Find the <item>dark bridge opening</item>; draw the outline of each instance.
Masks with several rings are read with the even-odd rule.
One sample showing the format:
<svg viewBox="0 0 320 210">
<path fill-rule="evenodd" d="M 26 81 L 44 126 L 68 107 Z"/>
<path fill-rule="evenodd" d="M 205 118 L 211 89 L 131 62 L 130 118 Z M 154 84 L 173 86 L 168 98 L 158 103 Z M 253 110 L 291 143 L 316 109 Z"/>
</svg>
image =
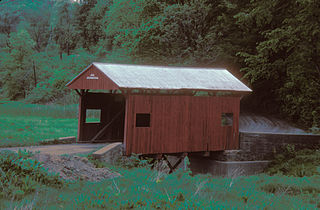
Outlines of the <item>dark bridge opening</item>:
<svg viewBox="0 0 320 210">
<path fill-rule="evenodd" d="M 81 98 L 79 110 L 80 114 L 79 119 L 79 127 L 78 142 L 115 142 L 123 141 L 124 135 L 125 104 L 125 100 L 124 96 L 119 94 L 103 93 L 97 93 L 83 92 Z"/>
</svg>

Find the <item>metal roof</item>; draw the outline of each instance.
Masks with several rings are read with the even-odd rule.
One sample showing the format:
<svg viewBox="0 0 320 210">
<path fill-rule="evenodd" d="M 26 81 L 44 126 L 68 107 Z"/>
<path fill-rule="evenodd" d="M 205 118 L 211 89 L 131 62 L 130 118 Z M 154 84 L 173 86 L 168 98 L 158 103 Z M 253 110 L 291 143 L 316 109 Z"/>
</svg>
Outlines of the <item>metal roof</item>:
<svg viewBox="0 0 320 210">
<path fill-rule="evenodd" d="M 129 89 L 147 89 L 170 90 L 207 90 L 224 91 L 249 92 L 253 91 L 250 89 L 239 80 L 231 74 L 228 70 L 224 69 L 195 68 L 179 67 L 148 66 L 142 65 L 111 64 L 109 63 L 98 63 L 94 62 L 93 65 L 95 66 L 109 78 L 120 88 Z"/>
<path fill-rule="evenodd" d="M 85 69 L 65 86 L 69 86 L 78 79 L 94 65 L 99 70 L 120 89 L 143 89 L 166 90 L 181 90 L 212 91 L 235 92 L 251 92 L 253 91 L 235 77 L 226 69 L 210 68 L 200 68 L 178 67 L 157 66 L 135 65 L 122 64 L 100 63 L 94 62 Z"/>
</svg>

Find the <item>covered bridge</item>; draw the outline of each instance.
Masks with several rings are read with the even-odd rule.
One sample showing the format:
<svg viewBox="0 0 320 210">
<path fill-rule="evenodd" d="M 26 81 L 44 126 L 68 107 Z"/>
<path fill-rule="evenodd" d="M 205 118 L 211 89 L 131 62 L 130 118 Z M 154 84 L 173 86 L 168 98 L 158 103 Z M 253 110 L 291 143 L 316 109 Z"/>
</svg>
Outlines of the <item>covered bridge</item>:
<svg viewBox="0 0 320 210">
<path fill-rule="evenodd" d="M 93 63 L 67 84 L 68 88 L 76 90 L 80 94 L 79 115 L 78 142 L 123 141 L 126 155 L 134 153 L 141 154 L 159 154 L 205 152 L 234 149 L 239 148 L 238 131 L 240 100 L 243 95 L 252 91 L 225 69 L 216 69 L 130 65 L 103 63 Z M 100 110 L 100 122 L 87 122 L 86 115 L 88 109 Z"/>
</svg>

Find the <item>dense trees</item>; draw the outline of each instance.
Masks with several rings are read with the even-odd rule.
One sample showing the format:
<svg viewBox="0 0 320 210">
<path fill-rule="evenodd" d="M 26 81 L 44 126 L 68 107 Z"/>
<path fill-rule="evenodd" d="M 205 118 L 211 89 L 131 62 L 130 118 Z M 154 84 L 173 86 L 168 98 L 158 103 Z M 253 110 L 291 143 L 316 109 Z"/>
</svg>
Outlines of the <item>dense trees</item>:
<svg viewBox="0 0 320 210">
<path fill-rule="evenodd" d="M 248 7 L 248 8 L 237 16 L 241 29 L 245 31 L 252 31 L 255 35 L 256 41 L 255 48 L 247 49 L 243 49 L 237 54 L 244 58 L 245 64 L 242 69 L 253 85 L 258 101 L 264 100 L 270 105 L 277 108 L 295 121 L 308 125 L 319 125 L 320 105 L 320 67 L 320 50 L 320 2 L 303 0 L 299 1 L 281 1 L 267 0 L 269 1 L 256 2 Z"/>
<path fill-rule="evenodd" d="M 10 38 L 8 39 L 8 43 L 9 47 L 7 47 L 2 60 L 2 66 L 7 70 L 2 73 L 2 77 L 5 82 L 4 83 L 3 87 L 7 93 L 12 99 L 16 99 L 20 96 L 25 97 L 27 90 L 31 87 L 30 83 L 32 74 L 31 73 L 32 50 L 35 44 L 26 30 L 20 30 L 17 32 L 10 33 Z"/>
<path fill-rule="evenodd" d="M 245 0 L 181 0 L 177 1 L 157 0 L 83 0 L 79 1 L 59 0 L 22 0 L 16 1 L 2 0 L 0 7 L 0 85 L 2 96 L 12 99 L 24 98 L 33 102 L 50 102 L 67 94 L 64 84 L 93 60 L 99 61 L 172 65 L 215 66 L 237 66 L 252 85 L 254 93 L 248 100 L 251 108 L 261 109 L 281 114 L 307 127 L 320 126 L 320 38 L 320 2 L 311 0 L 259 0 L 255 1 Z"/>
</svg>

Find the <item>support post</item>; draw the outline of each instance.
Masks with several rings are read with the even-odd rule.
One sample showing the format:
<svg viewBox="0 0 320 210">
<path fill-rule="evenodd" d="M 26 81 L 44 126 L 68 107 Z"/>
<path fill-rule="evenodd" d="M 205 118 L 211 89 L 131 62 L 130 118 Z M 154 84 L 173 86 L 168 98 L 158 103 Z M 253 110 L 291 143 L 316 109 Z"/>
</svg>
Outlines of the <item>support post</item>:
<svg viewBox="0 0 320 210">
<path fill-rule="evenodd" d="M 84 90 L 82 89 L 81 88 L 79 100 L 79 104 L 78 121 L 78 137 L 77 135 L 78 142 L 81 142 L 83 139 L 83 133 L 84 125 L 86 117 L 85 99 L 84 94 Z"/>
</svg>

